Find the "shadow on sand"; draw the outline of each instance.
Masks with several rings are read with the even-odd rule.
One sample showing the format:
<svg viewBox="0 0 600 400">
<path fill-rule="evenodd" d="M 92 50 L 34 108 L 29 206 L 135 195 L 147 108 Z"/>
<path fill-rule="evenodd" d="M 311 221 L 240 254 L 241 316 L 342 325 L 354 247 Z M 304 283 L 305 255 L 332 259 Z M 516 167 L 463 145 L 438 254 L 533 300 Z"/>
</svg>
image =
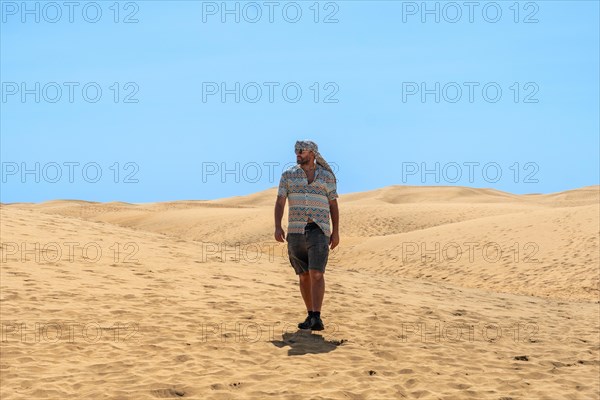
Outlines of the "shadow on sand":
<svg viewBox="0 0 600 400">
<path fill-rule="evenodd" d="M 272 340 L 271 343 L 277 347 L 282 348 L 289 345 L 288 356 L 323 353 L 327 353 L 332 351 L 347 341 L 345 339 L 337 340 L 327 340 L 321 335 L 307 331 L 299 330 L 294 333 L 285 332 L 282 336 L 282 340 Z"/>
</svg>

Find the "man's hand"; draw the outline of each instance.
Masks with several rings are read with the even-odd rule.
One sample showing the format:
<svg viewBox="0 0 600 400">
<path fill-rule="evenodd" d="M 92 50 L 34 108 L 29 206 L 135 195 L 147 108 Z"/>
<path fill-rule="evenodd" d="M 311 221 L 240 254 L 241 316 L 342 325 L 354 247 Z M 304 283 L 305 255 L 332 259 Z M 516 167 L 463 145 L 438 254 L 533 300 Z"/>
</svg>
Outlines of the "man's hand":
<svg viewBox="0 0 600 400">
<path fill-rule="evenodd" d="M 333 250 L 339 243 L 339 233 L 337 232 L 333 232 L 330 237 L 330 249 Z"/>
<path fill-rule="evenodd" d="M 332 233 L 330 237 L 330 248 L 333 250 L 339 243 L 339 213 L 337 199 L 334 199 L 329 201 L 330 210 L 332 222 Z"/>
<path fill-rule="evenodd" d="M 281 228 L 276 228 L 275 231 L 274 236 L 276 241 L 280 242 L 284 242 L 285 240 L 285 234 L 283 228 L 279 227 Z"/>
</svg>

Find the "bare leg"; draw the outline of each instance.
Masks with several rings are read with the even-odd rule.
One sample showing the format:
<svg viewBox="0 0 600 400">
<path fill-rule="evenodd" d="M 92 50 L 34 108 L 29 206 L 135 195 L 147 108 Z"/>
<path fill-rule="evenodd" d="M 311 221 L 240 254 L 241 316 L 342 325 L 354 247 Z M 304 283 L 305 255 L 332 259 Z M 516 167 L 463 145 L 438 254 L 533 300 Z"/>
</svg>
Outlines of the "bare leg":
<svg viewBox="0 0 600 400">
<path fill-rule="evenodd" d="M 313 311 L 312 306 L 311 285 L 311 281 L 309 273 L 303 273 L 299 275 L 299 280 L 300 290 L 307 309 L 307 311 Z"/>
<path fill-rule="evenodd" d="M 325 282 L 324 277 L 322 272 L 314 270 L 309 270 L 311 287 L 311 296 L 313 311 L 321 311 L 325 288 Z"/>
</svg>

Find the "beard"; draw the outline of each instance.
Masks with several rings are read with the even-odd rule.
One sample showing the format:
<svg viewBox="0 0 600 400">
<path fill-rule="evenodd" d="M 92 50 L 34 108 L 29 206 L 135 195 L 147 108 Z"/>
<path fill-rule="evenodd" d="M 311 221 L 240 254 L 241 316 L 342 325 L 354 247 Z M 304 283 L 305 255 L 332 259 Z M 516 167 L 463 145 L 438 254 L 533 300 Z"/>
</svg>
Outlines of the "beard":
<svg viewBox="0 0 600 400">
<path fill-rule="evenodd" d="M 296 155 L 296 160 L 298 165 L 305 165 L 309 164 L 314 163 L 314 159 L 311 159 L 312 154 L 309 153 L 304 156 L 297 154 Z"/>
</svg>

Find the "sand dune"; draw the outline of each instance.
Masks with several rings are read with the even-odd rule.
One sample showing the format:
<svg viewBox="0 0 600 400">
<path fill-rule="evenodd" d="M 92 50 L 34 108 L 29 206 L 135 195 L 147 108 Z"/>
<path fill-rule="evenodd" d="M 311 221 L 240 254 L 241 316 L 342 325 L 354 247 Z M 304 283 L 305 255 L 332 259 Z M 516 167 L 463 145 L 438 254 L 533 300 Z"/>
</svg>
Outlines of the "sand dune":
<svg viewBox="0 0 600 400">
<path fill-rule="evenodd" d="M 427 187 L 417 186 L 406 186 L 394 185 L 371 191 L 348 194 L 348 201 L 360 201 L 371 200 L 394 204 L 418 203 L 433 202 L 449 203 L 456 202 L 480 203 L 497 202 L 509 200 L 519 200 L 519 196 L 493 189 L 488 189 L 452 186 L 431 186 Z"/>
<path fill-rule="evenodd" d="M 339 261 L 352 260 L 357 265 L 369 265 L 368 269 L 379 274 L 392 274 L 432 280 L 443 280 L 464 286 L 484 288 L 500 292 L 525 294 L 567 299 L 596 300 L 599 294 L 598 272 L 599 226 L 597 206 L 581 206 L 568 208 L 546 209 L 523 212 L 516 215 L 501 215 L 484 217 L 391 235 L 365 238 L 351 248 L 338 252 Z"/>
<path fill-rule="evenodd" d="M 265 398 L 377 399 L 400 398 L 482 399 L 591 399 L 600 397 L 599 281 L 600 187 L 594 186 L 554 194 L 516 195 L 491 189 L 394 186 L 340 196 L 341 244 L 330 258 L 323 315 L 327 330 L 312 335 L 294 328 L 305 312 L 284 245 L 272 240 L 275 187 L 252 195 L 213 200 L 138 204 L 57 200 L 39 204 L 22 203 L 0 206 L 0 297 L 2 332 L 0 365 L 1 399 L 129 398 Z"/>
</svg>

